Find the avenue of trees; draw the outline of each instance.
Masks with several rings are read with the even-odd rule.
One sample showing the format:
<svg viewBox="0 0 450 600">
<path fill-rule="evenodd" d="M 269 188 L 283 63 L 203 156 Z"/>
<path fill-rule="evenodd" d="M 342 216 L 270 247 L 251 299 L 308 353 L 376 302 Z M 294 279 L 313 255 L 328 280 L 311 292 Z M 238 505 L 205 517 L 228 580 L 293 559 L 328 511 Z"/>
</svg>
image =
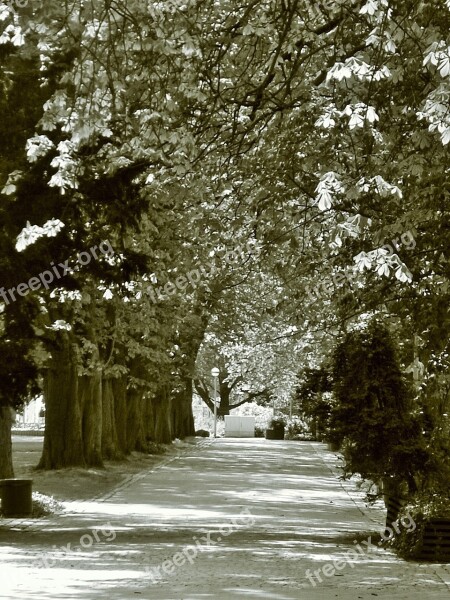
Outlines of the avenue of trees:
<svg viewBox="0 0 450 600">
<path fill-rule="evenodd" d="M 24 7 L 0 3 L 0 286 L 0 477 L 12 475 L 10 444 L 11 410 L 43 390 L 47 410 L 42 468 L 93 465 L 194 433 L 191 403 L 194 386 L 206 395 L 211 366 L 220 366 L 224 403 L 222 411 L 252 398 L 284 393 L 294 386 L 295 375 L 306 368 L 319 368 L 334 346 L 371 317 L 378 316 L 402 343 L 402 369 L 419 359 L 424 368 L 421 392 L 434 419 L 448 425 L 449 275 L 450 9 L 449 1 L 376 0 L 332 1 L 318 4 L 305 0 L 174 0 L 146 3 L 139 0 L 50 3 L 34 0 Z"/>
</svg>

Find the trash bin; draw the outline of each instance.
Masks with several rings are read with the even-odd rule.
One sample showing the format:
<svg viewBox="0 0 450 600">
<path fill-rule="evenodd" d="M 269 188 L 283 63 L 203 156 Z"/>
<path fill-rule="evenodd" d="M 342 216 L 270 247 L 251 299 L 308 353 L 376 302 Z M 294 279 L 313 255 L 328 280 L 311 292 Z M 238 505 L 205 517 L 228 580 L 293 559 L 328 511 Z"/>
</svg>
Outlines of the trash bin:
<svg viewBox="0 0 450 600">
<path fill-rule="evenodd" d="M 277 428 L 275 429 L 267 429 L 266 432 L 266 439 L 271 440 L 284 440 L 284 428 Z"/>
<path fill-rule="evenodd" d="M 32 479 L 4 479 L 0 481 L 0 486 L 1 508 L 3 515 L 7 517 L 20 517 L 31 516 L 32 512 Z"/>
</svg>

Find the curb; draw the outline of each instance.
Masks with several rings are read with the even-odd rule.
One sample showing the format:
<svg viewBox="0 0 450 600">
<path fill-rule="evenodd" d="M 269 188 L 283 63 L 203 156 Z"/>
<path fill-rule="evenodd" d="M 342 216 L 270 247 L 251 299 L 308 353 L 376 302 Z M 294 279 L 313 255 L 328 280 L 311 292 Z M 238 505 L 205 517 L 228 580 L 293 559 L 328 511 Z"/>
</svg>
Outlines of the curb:
<svg viewBox="0 0 450 600">
<path fill-rule="evenodd" d="M 337 478 L 341 487 L 351 500 L 361 514 L 372 523 L 381 529 L 383 529 L 385 524 L 385 519 L 384 508 L 383 510 L 383 514 L 381 514 L 381 509 L 368 507 L 356 493 L 355 483 L 350 480 L 342 480 L 340 477 L 341 473 L 337 465 L 337 461 L 336 457 L 338 453 L 330 451 L 323 447 L 323 452 L 319 452 L 315 446 L 311 444 L 314 451 L 321 460 L 324 465 L 330 472 L 333 476 Z"/>
<path fill-rule="evenodd" d="M 339 472 L 336 466 L 336 459 L 337 453 L 329 451 L 324 448 L 324 452 L 319 452 L 316 447 L 312 445 L 314 451 L 333 475 L 339 479 L 340 485 L 361 513 L 369 520 L 379 526 L 383 530 L 385 523 L 385 517 L 380 515 L 377 520 L 375 510 L 371 515 L 365 504 L 366 511 L 361 506 L 361 498 L 356 497 L 350 492 L 355 492 L 355 486 L 348 480 L 341 480 L 339 477 Z M 450 577 L 447 583 L 442 574 L 450 575 L 450 565 L 443 563 L 428 563 L 424 561 L 414 561 L 416 564 L 416 575 L 424 567 L 429 574 L 433 575 L 450 591 Z M 329 460 L 332 455 L 335 460 Z"/>
<path fill-rule="evenodd" d="M 124 480 L 107 493 L 99 495 L 88 500 L 80 501 L 73 501 L 77 504 L 85 502 L 104 502 L 120 491 L 129 487 L 134 483 L 143 479 L 148 475 L 157 471 L 186 455 L 191 448 L 197 450 L 208 444 L 203 440 L 188 447 L 180 448 L 176 455 L 162 461 L 150 469 L 144 469 L 132 475 L 126 476 Z M 66 506 L 71 504 L 68 501 L 67 503 L 62 503 Z"/>
</svg>

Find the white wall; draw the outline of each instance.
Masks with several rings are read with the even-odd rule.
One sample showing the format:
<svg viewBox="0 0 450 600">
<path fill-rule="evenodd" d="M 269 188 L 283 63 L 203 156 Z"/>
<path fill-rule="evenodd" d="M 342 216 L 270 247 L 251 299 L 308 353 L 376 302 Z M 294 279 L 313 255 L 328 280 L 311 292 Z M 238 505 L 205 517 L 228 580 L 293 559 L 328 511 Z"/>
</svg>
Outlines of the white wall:
<svg viewBox="0 0 450 600">
<path fill-rule="evenodd" d="M 34 424 L 43 423 L 44 419 L 39 416 L 40 410 L 44 407 L 43 402 L 43 397 L 39 396 L 30 401 L 24 408 L 23 414 L 17 414 L 16 422 L 19 423 L 30 424 Z"/>
<path fill-rule="evenodd" d="M 225 418 L 225 437 L 255 437 L 255 418 L 251 416 L 236 416 L 227 415 Z"/>
</svg>

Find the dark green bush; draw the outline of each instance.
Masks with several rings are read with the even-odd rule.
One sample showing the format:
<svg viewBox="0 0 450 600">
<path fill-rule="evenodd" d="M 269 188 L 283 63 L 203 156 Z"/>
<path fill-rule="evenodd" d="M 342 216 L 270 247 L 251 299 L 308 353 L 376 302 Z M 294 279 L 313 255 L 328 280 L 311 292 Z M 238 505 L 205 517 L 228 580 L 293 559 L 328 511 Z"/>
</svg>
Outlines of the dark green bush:
<svg viewBox="0 0 450 600">
<path fill-rule="evenodd" d="M 263 438 L 265 434 L 264 429 L 261 427 L 255 426 L 255 437 L 259 438 Z"/>
<path fill-rule="evenodd" d="M 300 416 L 308 426 L 309 430 L 314 437 L 322 437 L 327 432 L 331 409 L 331 397 L 332 383 L 330 370 L 325 366 L 318 369 L 305 369 L 299 377 L 300 382 L 296 390 L 294 399 Z"/>
<path fill-rule="evenodd" d="M 399 482 L 406 481 L 411 492 L 416 491 L 415 475 L 421 470 L 426 469 L 429 457 L 418 420 L 413 413 L 412 391 L 401 371 L 395 345 L 387 328 L 377 321 L 372 321 L 365 330 L 348 333 L 334 353 L 333 374 L 335 403 L 332 407 L 329 423 L 330 438 L 341 445 L 344 458 L 344 475 L 359 473 L 363 478 L 378 482 L 387 477 Z"/>
<path fill-rule="evenodd" d="M 286 425 L 286 418 L 282 416 L 276 416 L 271 418 L 269 425 L 269 429 L 274 429 L 278 430 L 280 429 L 284 429 Z"/>
</svg>

